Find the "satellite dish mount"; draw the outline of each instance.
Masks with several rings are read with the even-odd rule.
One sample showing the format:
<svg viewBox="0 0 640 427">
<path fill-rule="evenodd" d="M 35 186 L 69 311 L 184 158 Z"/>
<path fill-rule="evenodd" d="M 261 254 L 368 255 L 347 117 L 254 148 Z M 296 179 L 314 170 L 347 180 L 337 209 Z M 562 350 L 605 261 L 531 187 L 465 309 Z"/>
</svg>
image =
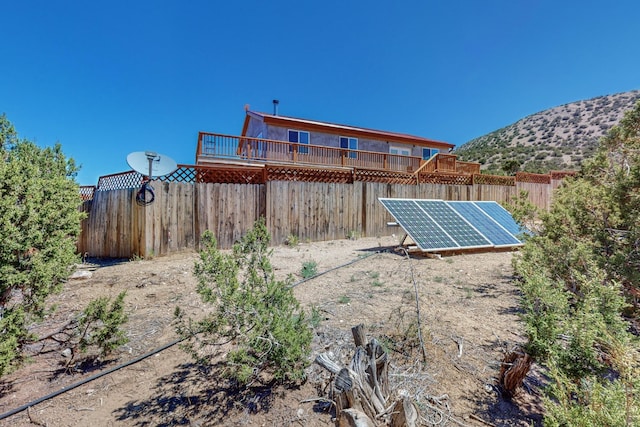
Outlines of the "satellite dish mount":
<svg viewBox="0 0 640 427">
<path fill-rule="evenodd" d="M 136 196 L 137 202 L 142 205 L 146 205 L 152 203 L 155 197 L 153 189 L 149 182 L 154 178 L 170 174 L 177 169 L 177 165 L 175 161 L 168 156 L 164 156 L 152 151 L 145 151 L 143 152 L 132 152 L 127 157 L 127 162 L 133 170 L 143 175 L 143 183 Z"/>
<path fill-rule="evenodd" d="M 153 166 L 153 162 L 157 160 L 158 161 L 160 160 L 160 156 L 155 152 L 149 151 L 145 151 L 145 154 L 148 160 L 148 171 L 147 180 L 151 180 L 152 178 Z"/>
</svg>

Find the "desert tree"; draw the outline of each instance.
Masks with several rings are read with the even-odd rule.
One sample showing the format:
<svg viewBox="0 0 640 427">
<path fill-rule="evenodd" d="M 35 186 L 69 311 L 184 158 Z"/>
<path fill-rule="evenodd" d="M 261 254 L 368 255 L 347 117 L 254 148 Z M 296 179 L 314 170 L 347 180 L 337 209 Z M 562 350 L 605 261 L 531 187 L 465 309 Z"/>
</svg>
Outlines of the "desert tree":
<svg viewBox="0 0 640 427">
<path fill-rule="evenodd" d="M 77 169 L 74 161 L 64 155 L 60 144 L 50 147 L 42 148 L 27 140 L 19 138 L 14 127 L 3 113 L 0 117 L 0 243 L 0 337 L 0 376 L 11 369 L 21 360 L 23 345 L 38 339 L 29 332 L 29 327 L 43 318 L 51 308 L 47 306 L 47 296 L 59 291 L 77 262 L 76 243 L 83 214 L 78 209 L 80 202 L 78 186 L 74 179 Z"/>
<path fill-rule="evenodd" d="M 587 426 L 606 425 L 630 426 L 640 424 L 640 346 L 633 325 L 637 320 L 637 311 L 632 310 L 638 286 L 640 235 L 640 102 L 602 141 L 598 152 L 592 159 L 585 161 L 578 177 L 567 181 L 556 191 L 550 212 L 542 215 L 541 233 L 529 239 L 514 263 L 522 295 L 523 316 L 528 340 L 524 347 L 526 354 L 545 367 L 549 377 L 545 403 L 545 425 Z"/>
<path fill-rule="evenodd" d="M 520 170 L 521 164 L 521 162 L 516 159 L 511 159 L 504 161 L 501 166 L 502 171 L 507 175 L 513 175 Z"/>
<path fill-rule="evenodd" d="M 180 307 L 176 308 L 177 331 L 185 339 L 183 348 L 202 363 L 211 363 L 219 357 L 224 357 L 224 374 L 243 386 L 259 381 L 264 382 L 295 382 L 304 378 L 304 368 L 308 365 L 311 339 L 310 324 L 293 293 L 291 276 L 282 281 L 275 278 L 270 259 L 271 253 L 269 246 L 270 237 L 263 218 L 258 220 L 250 231 L 234 245 L 232 253 L 225 253 L 217 249 L 216 239 L 210 231 L 204 233 L 201 240 L 203 248 L 194 270 L 198 281 L 197 290 L 203 302 L 212 305 L 212 311 L 202 319 L 191 319 Z"/>
</svg>

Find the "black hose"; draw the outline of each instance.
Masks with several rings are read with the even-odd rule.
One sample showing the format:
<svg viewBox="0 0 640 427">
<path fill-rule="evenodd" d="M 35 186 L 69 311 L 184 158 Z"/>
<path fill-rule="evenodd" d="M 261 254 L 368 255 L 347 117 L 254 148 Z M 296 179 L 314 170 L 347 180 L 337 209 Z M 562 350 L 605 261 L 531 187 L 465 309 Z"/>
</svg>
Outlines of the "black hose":
<svg viewBox="0 0 640 427">
<path fill-rule="evenodd" d="M 37 399 L 19 407 L 4 413 L 0 415 L 0 421 L 28 409 L 29 408 L 87 383 L 126 367 L 130 366 L 171 347 L 187 339 L 182 337 L 171 342 L 150 352 L 133 359 L 125 363 L 96 374 L 71 385 L 63 388 L 57 391 Z M 322 272 L 308 278 L 302 280 L 291 285 L 292 288 L 312 279 L 319 277 L 330 272 L 353 264 L 385 251 L 377 251 L 375 252 Z M 149 202 L 153 202 L 153 197 Z"/>
<path fill-rule="evenodd" d="M 125 363 L 109 369 L 84 379 L 80 381 L 50 394 L 37 399 L 19 407 L 0 415 L 0 421 L 25 410 L 42 402 L 50 399 L 101 377 L 107 375 L 123 368 L 139 362 L 149 357 L 167 349 L 183 341 L 185 339 L 177 339 L 165 345 L 150 352 L 133 359 Z"/>
<path fill-rule="evenodd" d="M 145 206 L 150 204 L 154 201 L 155 197 L 154 190 L 152 186 L 150 185 L 149 181 L 143 183 L 140 189 L 136 195 L 136 201 L 138 205 Z M 149 193 L 149 197 L 147 197 L 147 193 Z"/>
<path fill-rule="evenodd" d="M 385 250 L 383 251 L 377 251 L 373 253 L 363 256 L 351 261 L 322 272 L 310 277 L 306 278 L 291 285 L 290 287 L 293 288 L 305 282 L 316 278 L 333 271 L 353 264 L 360 261 L 368 258 L 371 256 L 385 252 L 388 252 Z"/>
</svg>

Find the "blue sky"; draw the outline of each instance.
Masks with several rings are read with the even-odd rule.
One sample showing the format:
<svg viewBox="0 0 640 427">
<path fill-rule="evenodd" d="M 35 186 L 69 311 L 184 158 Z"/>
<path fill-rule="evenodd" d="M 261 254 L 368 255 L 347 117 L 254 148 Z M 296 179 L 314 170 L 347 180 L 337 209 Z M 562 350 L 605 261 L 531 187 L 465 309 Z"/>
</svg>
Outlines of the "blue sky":
<svg viewBox="0 0 640 427">
<path fill-rule="evenodd" d="M 640 3 L 635 0 L 520 0 L 304 1 L 246 1 L 157 0 L 153 1 L 3 0 L 0 11 L 0 113 L 5 113 L 21 136 L 46 147 L 60 141 L 65 153 L 83 167 L 76 178 L 80 184 L 95 185 L 99 176 L 129 170 L 125 157 L 132 151 L 155 150 L 183 164 L 193 164 L 198 130 L 238 135 L 243 125 L 245 103 L 257 111 L 273 112 L 272 99 L 280 99 L 279 114 L 419 135 L 459 145 L 512 123 L 525 116 L 561 104 L 640 88 L 640 58 L 638 54 Z"/>
</svg>

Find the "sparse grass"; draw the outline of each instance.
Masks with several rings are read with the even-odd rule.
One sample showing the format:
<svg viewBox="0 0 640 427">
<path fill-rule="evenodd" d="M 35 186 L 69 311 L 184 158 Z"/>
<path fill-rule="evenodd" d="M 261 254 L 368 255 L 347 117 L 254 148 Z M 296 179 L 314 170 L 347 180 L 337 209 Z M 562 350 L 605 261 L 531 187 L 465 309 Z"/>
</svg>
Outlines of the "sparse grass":
<svg viewBox="0 0 640 427">
<path fill-rule="evenodd" d="M 133 254 L 129 260 L 129 261 L 133 262 L 140 261 L 150 260 L 154 259 L 155 256 L 154 251 L 151 250 L 147 256 L 143 256 L 139 254 Z"/>
<path fill-rule="evenodd" d="M 302 268 L 301 273 L 302 277 L 305 279 L 315 276 L 317 273 L 317 264 L 315 261 L 311 260 L 312 261 L 307 261 L 302 264 Z"/>
<path fill-rule="evenodd" d="M 350 297 L 346 295 L 339 296 L 338 303 L 342 304 L 346 304 L 350 302 Z"/>
<path fill-rule="evenodd" d="M 465 293 L 465 297 L 468 299 L 472 298 L 473 296 L 473 289 L 469 287 L 464 287 L 463 289 Z"/>
<path fill-rule="evenodd" d="M 438 283 L 442 283 L 446 280 L 441 276 L 435 276 L 433 279 L 434 282 Z"/>
<path fill-rule="evenodd" d="M 376 287 L 380 287 L 384 285 L 384 282 L 379 281 L 380 275 L 381 274 L 377 271 L 371 271 L 366 274 L 373 280 L 371 284 L 371 285 Z"/>
<path fill-rule="evenodd" d="M 292 247 L 297 246 L 299 243 L 299 238 L 297 235 L 291 234 L 287 236 L 287 237 L 285 240 L 285 244 Z"/>
<path fill-rule="evenodd" d="M 360 236 L 358 232 L 354 230 L 352 230 L 348 232 L 346 238 L 349 240 L 357 240 Z"/>
</svg>

